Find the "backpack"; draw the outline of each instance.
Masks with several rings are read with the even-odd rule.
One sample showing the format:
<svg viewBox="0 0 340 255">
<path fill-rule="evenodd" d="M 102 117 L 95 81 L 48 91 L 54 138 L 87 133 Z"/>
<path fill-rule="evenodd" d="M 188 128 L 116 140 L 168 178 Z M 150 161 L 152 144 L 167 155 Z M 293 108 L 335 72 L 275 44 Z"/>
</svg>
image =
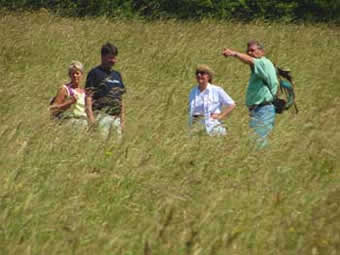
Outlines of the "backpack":
<svg viewBox="0 0 340 255">
<path fill-rule="evenodd" d="M 287 110 L 288 110 L 293 104 L 295 109 L 296 113 L 298 113 L 298 109 L 295 100 L 294 83 L 293 85 L 292 77 L 290 74 L 290 70 L 285 70 L 282 68 L 275 66 L 278 79 L 279 83 L 279 86 L 277 94 L 272 96 L 274 97 L 273 104 L 275 108 L 275 112 L 279 114 L 280 114 Z M 267 83 L 265 81 L 265 83 L 269 90 L 271 93 L 271 91 Z M 283 94 L 284 98 L 280 98 Z"/>
</svg>

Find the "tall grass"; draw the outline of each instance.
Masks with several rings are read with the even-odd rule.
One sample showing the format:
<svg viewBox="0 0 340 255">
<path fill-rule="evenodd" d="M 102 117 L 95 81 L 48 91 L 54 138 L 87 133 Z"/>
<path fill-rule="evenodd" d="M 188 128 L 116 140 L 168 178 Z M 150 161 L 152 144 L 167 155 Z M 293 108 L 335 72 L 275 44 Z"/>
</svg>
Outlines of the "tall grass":
<svg viewBox="0 0 340 255">
<path fill-rule="evenodd" d="M 0 73 L 1 77 L 0 96 L 0 254 L 227 254 L 338 254 L 340 249 L 339 114 L 340 91 L 339 66 L 340 32 L 338 28 L 324 25 L 289 25 L 259 22 L 251 24 L 225 23 L 207 20 L 200 22 L 157 21 L 153 22 L 109 20 L 105 18 L 87 19 L 62 18 L 40 12 L 31 14 L 4 13 L 0 19 Z M 67 78 L 67 65 L 74 59 L 82 60 L 88 70 L 99 63 L 99 47 L 107 41 L 115 43 L 120 50 L 116 68 L 122 72 L 128 91 L 125 97 L 126 107 L 126 129 L 122 143 L 102 140 L 96 132 L 81 131 L 53 123 L 49 118 L 47 110 L 49 99 Z M 255 38 L 264 42 L 269 57 L 276 63 L 291 68 L 295 77 L 299 115 L 291 112 L 278 116 L 268 150 L 254 151 L 248 140 L 249 135 L 247 110 L 244 106 L 244 95 L 250 69 L 233 59 L 226 59 L 221 56 L 221 48 L 226 47 L 243 50 L 247 41 Z M 194 69 L 198 63 L 206 63 L 214 69 L 217 75 L 214 83 L 223 87 L 237 103 L 237 107 L 226 122 L 230 133 L 224 138 L 188 137 L 187 122 L 187 101 L 189 90 L 195 84 Z"/>
</svg>

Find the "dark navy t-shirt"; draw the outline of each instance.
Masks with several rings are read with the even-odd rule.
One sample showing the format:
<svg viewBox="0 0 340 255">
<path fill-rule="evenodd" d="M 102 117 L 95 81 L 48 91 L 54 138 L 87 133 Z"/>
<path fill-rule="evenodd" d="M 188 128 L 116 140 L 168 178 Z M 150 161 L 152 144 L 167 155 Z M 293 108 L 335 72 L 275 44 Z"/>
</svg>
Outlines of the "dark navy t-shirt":
<svg viewBox="0 0 340 255">
<path fill-rule="evenodd" d="M 92 69 L 88 74 L 85 87 L 92 92 L 93 103 L 92 110 L 100 110 L 111 115 L 119 115 L 121 111 L 122 96 L 126 91 L 120 73 L 116 71 L 112 70 L 109 71 L 104 69 L 100 66 L 99 66 Z"/>
</svg>

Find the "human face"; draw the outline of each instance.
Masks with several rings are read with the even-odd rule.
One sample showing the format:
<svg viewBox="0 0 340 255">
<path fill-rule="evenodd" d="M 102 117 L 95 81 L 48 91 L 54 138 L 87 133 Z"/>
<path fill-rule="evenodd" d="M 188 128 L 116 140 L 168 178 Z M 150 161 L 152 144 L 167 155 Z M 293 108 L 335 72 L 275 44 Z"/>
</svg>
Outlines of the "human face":
<svg viewBox="0 0 340 255">
<path fill-rule="evenodd" d="M 102 66 L 107 69 L 111 69 L 117 61 L 117 57 L 115 55 L 109 54 L 107 55 L 103 55 L 102 58 Z"/>
<path fill-rule="evenodd" d="M 199 71 L 197 72 L 196 73 L 196 77 L 198 83 L 200 83 L 198 84 L 202 86 L 203 84 L 203 86 L 208 84 L 209 82 L 210 77 L 208 73 L 207 72 Z"/>
<path fill-rule="evenodd" d="M 76 69 L 73 69 L 70 76 L 71 76 L 71 80 L 73 84 L 75 84 L 79 85 L 81 81 L 83 76 L 82 72 Z"/>
<path fill-rule="evenodd" d="M 263 56 L 264 54 L 263 49 L 259 49 L 259 47 L 255 44 L 251 44 L 253 45 L 249 45 L 247 49 L 247 54 L 251 57 L 255 58 L 259 58 Z"/>
</svg>

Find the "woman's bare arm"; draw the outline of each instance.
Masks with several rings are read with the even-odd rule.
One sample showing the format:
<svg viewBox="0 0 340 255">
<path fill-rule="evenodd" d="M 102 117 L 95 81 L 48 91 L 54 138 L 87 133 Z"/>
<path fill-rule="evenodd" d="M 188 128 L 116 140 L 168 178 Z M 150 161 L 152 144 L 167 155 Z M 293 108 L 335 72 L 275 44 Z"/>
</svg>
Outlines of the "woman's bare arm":
<svg viewBox="0 0 340 255">
<path fill-rule="evenodd" d="M 211 114 L 211 116 L 214 120 L 215 119 L 221 120 L 227 117 L 234 108 L 235 108 L 236 104 L 234 103 L 235 104 L 231 104 L 223 108 L 222 112 L 218 114 Z"/>
<path fill-rule="evenodd" d="M 72 104 L 76 102 L 76 98 L 74 97 L 72 97 L 68 99 L 66 99 L 67 97 L 67 92 L 65 87 L 63 87 L 58 90 L 54 103 L 49 108 L 52 114 L 55 115 L 60 112 L 67 110 Z"/>
</svg>

